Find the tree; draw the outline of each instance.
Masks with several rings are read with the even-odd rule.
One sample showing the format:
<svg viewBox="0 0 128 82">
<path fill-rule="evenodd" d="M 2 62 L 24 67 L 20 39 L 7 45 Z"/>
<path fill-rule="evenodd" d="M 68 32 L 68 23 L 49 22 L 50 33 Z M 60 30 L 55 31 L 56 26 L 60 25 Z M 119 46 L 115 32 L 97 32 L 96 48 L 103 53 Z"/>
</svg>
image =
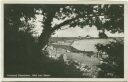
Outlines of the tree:
<svg viewBox="0 0 128 82">
<path fill-rule="evenodd" d="M 32 37 L 33 31 L 32 33 L 32 29 L 34 28 L 34 25 L 28 23 L 28 22 L 32 16 L 29 15 L 28 17 L 27 15 L 27 13 L 31 12 L 29 8 L 31 7 L 26 8 L 26 10 L 27 10 L 25 17 L 23 13 L 20 13 L 24 11 L 24 10 L 23 6 L 18 6 L 18 10 L 14 5 L 5 5 L 4 8 L 4 73 L 6 77 L 6 74 L 10 74 L 25 73 L 27 74 L 28 73 L 40 71 L 40 69 L 36 66 L 41 64 L 38 62 L 40 61 L 40 57 L 41 57 L 39 53 L 38 52 L 38 47 L 34 37 Z M 27 21 L 22 21 L 20 20 L 23 16 Z"/>
<path fill-rule="evenodd" d="M 5 64 L 7 67 L 7 63 L 13 63 L 9 65 L 14 65 L 14 63 L 17 57 L 19 58 L 19 62 L 15 63 L 16 64 L 22 63 L 23 64 L 27 61 L 31 55 L 30 55 L 26 57 L 26 47 L 27 46 L 29 46 L 30 51 L 35 51 L 36 49 L 36 53 L 30 53 L 33 54 L 32 59 L 28 62 L 30 63 L 25 65 L 28 67 L 27 70 L 32 71 L 34 70 L 29 70 L 29 68 L 31 68 L 35 67 L 37 66 L 35 65 L 40 63 L 39 67 L 40 65 L 41 67 L 41 63 L 39 59 L 42 58 L 42 54 L 41 52 L 43 48 L 47 45 L 52 34 L 54 34 L 55 31 L 63 28 L 64 26 L 73 27 L 80 26 L 78 27 L 84 28 L 84 26 L 89 25 L 90 27 L 93 25 L 95 25 L 98 29 L 99 30 L 109 30 L 113 32 L 123 32 L 123 5 L 119 4 L 115 5 L 111 4 L 112 5 L 104 5 L 98 4 L 100 5 L 94 4 L 87 5 L 81 4 L 78 5 L 74 4 L 29 4 L 5 4 L 4 7 L 4 22 L 5 34 L 4 32 L 5 38 L 5 60 Z M 38 38 L 38 40 L 37 44 L 35 44 L 34 39 L 31 35 L 31 32 L 29 35 L 30 30 L 26 32 L 20 31 L 19 30 L 19 29 L 24 27 L 24 23 L 22 22 L 26 22 L 26 24 L 29 20 L 34 19 L 36 14 L 40 14 L 43 15 L 42 26 L 43 29 L 41 34 Z M 18 55 L 23 55 L 23 54 L 26 59 L 24 62 L 21 60 L 21 56 Z M 62 22 L 58 24 L 53 20 L 58 20 L 62 21 Z M 34 63 L 34 66 L 28 64 L 33 63 L 30 61 L 35 61 L 38 63 Z M 30 25 L 25 27 L 29 28 L 34 27 Z M 45 60 L 46 56 L 45 56 L 40 60 Z M 31 43 L 35 45 L 32 47 Z M 21 19 L 23 18 L 24 20 L 22 21 Z M 41 11 L 42 12 L 37 12 L 37 11 Z M 101 17 L 104 17 L 102 20 Z M 115 14 L 115 10 L 116 8 L 116 12 Z M 14 52 L 17 51 L 17 53 Z M 11 53 L 12 55 L 9 54 Z M 9 61 L 7 60 L 10 59 Z M 37 69 L 39 68 L 34 68 Z"/>
<path fill-rule="evenodd" d="M 107 53 L 105 54 L 109 56 L 105 58 L 104 57 L 103 62 L 106 62 L 104 63 L 103 63 L 97 67 L 101 68 L 100 72 L 99 70 L 99 75 L 98 77 L 102 78 L 106 77 L 111 78 L 123 78 L 124 76 L 124 46 L 122 41 L 118 41 L 118 39 L 116 42 L 112 42 L 108 44 L 104 45 L 100 44 L 97 45 L 98 52 L 99 51 L 103 52 L 100 54 L 102 55 L 104 51 L 105 52 Z"/>
<path fill-rule="evenodd" d="M 4 8 L 4 14 L 5 12 L 4 21 L 4 34 L 5 36 L 4 41 L 5 39 L 4 46 L 4 75 L 6 78 L 8 74 L 42 74 L 42 75 L 46 74 L 51 75 L 48 77 L 72 77 L 83 77 L 82 74 L 82 72 L 78 69 L 76 67 L 74 62 L 73 62 L 69 65 L 68 65 L 62 60 L 54 60 L 48 57 L 47 58 L 48 54 L 46 51 L 40 52 L 38 51 L 40 50 L 39 45 L 36 40 L 32 35 L 34 32 L 31 30 L 35 27 L 34 26 L 33 24 L 29 24 L 29 22 L 34 15 L 34 13 L 35 12 L 31 11 L 31 7 L 29 5 L 26 9 L 25 7 L 26 11 L 24 11 L 24 6 L 18 5 L 5 5 Z M 33 15 L 29 15 L 30 12 Z M 42 77 L 44 77 L 43 75 Z"/>
<path fill-rule="evenodd" d="M 42 9 L 44 12 L 42 13 L 45 13 L 45 19 L 43 23 L 43 30 L 41 36 L 39 37 L 39 41 L 41 45 L 42 49 L 47 43 L 49 38 L 50 38 L 51 34 L 55 32 L 56 30 L 61 29 L 65 26 L 68 25 L 69 27 L 73 27 L 78 26 L 82 28 L 86 25 L 89 25 L 91 27 L 93 25 L 94 25 L 100 30 L 108 30 L 112 32 L 123 32 L 123 5 L 45 5 L 47 6 Z M 52 25 L 53 19 L 63 20 L 64 21 L 59 24 L 55 24 L 53 27 Z M 114 9 L 116 9 L 117 12 L 115 13 Z M 101 19 L 101 17 L 102 16 L 105 18 Z M 46 11 L 45 9 L 46 7 Z"/>
<path fill-rule="evenodd" d="M 98 8 L 99 12 L 98 13 L 100 12 L 101 14 L 99 18 L 97 19 L 95 20 L 97 20 L 95 26 L 96 24 L 97 29 L 102 30 L 102 33 L 105 34 L 105 30 L 110 31 L 112 33 L 119 32 L 119 33 L 124 31 L 124 6 L 120 4 L 116 5 L 117 4 L 113 5 L 115 4 L 109 5 L 105 4 L 107 5 L 102 6 L 101 4 Z M 99 21 L 100 20 L 102 21 Z"/>
<path fill-rule="evenodd" d="M 82 28 L 86 25 L 89 25 L 91 27 L 93 25 L 94 25 L 100 30 L 110 30 L 112 32 L 123 32 L 123 13 L 123 5 L 119 4 L 115 5 L 112 4 L 108 5 L 109 4 L 103 5 L 99 4 L 98 6 L 97 4 L 91 5 L 93 4 L 87 5 L 81 4 L 77 5 L 73 4 L 63 4 L 59 5 L 53 4 L 47 4 L 43 5 L 39 4 L 37 5 L 33 4 L 29 5 L 22 4 L 18 5 L 13 4 L 11 5 L 6 5 L 6 7 L 10 7 L 10 6 L 17 10 L 18 11 L 13 13 L 15 14 L 19 14 L 19 19 L 22 16 L 26 18 L 33 17 L 36 12 L 36 10 L 40 10 L 43 12 L 41 13 L 43 16 L 43 22 L 42 20 L 43 25 L 42 27 L 43 29 L 41 34 L 39 38 L 39 42 L 40 46 L 41 49 L 45 47 L 47 44 L 49 40 L 49 39 L 54 32 L 59 29 L 60 29 L 64 28 L 62 27 L 68 25 L 69 27 L 73 27 L 78 26 Z M 54 19 L 59 20 L 61 20 L 64 21 L 59 24 L 55 24 L 53 25 L 52 23 Z M 12 9 L 10 10 L 13 10 L 13 8 Z M 20 12 L 20 14 L 18 13 Z"/>
</svg>

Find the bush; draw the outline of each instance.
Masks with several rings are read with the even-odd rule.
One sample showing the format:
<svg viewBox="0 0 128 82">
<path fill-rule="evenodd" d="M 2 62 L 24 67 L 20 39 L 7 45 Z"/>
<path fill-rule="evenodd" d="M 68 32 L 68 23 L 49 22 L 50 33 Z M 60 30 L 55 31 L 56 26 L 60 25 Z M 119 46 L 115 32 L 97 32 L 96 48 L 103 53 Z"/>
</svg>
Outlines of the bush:
<svg viewBox="0 0 128 82">
<path fill-rule="evenodd" d="M 10 30 L 6 36 L 5 39 L 5 43 L 4 52 L 5 50 L 4 57 L 4 72 L 5 78 L 7 74 L 31 74 L 29 75 L 36 74 L 41 74 L 43 78 L 44 77 L 84 77 L 82 71 L 81 73 L 80 69 L 77 69 L 76 66 L 77 63 L 70 61 L 70 64 L 66 64 L 62 58 L 62 57 L 56 60 L 48 57 L 49 53 L 46 51 L 44 51 L 40 52 L 39 44 L 38 43 L 34 37 L 30 33 L 23 31 L 16 31 Z M 50 76 L 44 76 L 45 74 Z"/>
<path fill-rule="evenodd" d="M 124 46 L 123 42 L 118 41 L 114 42 L 110 42 L 110 43 L 105 45 L 99 44 L 96 45 L 96 46 L 98 50 L 98 51 L 105 52 L 107 52 L 105 53 L 109 56 L 103 59 L 103 62 L 100 66 L 99 64 L 99 68 L 101 68 L 101 72 L 100 70 L 99 75 L 98 77 L 102 77 L 105 78 L 103 77 L 114 78 L 123 78 L 124 76 Z M 101 55 L 103 54 L 102 52 Z"/>
</svg>

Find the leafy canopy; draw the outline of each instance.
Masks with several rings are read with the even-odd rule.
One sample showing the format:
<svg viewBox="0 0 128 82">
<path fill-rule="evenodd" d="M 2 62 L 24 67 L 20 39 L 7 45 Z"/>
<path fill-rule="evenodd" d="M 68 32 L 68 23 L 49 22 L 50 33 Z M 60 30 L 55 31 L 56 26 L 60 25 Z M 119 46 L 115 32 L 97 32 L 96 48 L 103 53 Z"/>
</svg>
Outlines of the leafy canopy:
<svg viewBox="0 0 128 82">
<path fill-rule="evenodd" d="M 50 24 L 53 31 L 56 30 L 60 29 L 64 26 L 67 25 L 70 27 L 74 27 L 78 26 L 82 28 L 86 25 L 89 25 L 90 27 L 93 25 L 95 25 L 98 29 L 99 30 L 103 30 L 105 29 L 112 32 L 112 33 L 117 32 L 123 32 L 124 30 L 124 5 L 120 4 L 104 4 L 106 5 L 98 4 L 63 4 L 9 4 L 11 5 L 5 4 L 5 14 L 9 14 L 4 18 L 8 19 L 9 23 L 10 22 L 16 23 L 12 25 L 14 25 L 21 24 L 17 22 L 21 22 L 20 19 L 22 17 L 24 17 L 26 22 L 27 21 L 31 19 L 31 18 L 35 18 L 35 14 L 39 14 L 43 15 L 42 25 L 43 24 L 45 24 L 47 18 L 48 19 L 52 19 L 51 24 Z M 61 23 L 52 25 L 53 19 L 57 20 L 62 21 Z M 15 17 L 10 17 L 13 16 Z"/>
</svg>

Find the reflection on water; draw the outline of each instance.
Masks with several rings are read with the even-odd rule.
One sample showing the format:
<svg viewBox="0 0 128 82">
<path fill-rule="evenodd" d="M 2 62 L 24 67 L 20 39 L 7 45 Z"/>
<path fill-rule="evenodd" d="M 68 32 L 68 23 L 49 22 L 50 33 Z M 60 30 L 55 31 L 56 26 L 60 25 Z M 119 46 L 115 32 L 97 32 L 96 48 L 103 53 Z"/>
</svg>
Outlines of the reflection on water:
<svg viewBox="0 0 128 82">
<path fill-rule="evenodd" d="M 110 42 L 115 41 L 115 40 L 111 38 L 112 39 L 87 39 L 74 41 L 74 42 L 71 46 L 79 50 L 84 51 L 91 51 L 96 52 L 97 50 L 95 46 L 95 45 L 99 43 L 104 44 L 108 44 Z"/>
</svg>

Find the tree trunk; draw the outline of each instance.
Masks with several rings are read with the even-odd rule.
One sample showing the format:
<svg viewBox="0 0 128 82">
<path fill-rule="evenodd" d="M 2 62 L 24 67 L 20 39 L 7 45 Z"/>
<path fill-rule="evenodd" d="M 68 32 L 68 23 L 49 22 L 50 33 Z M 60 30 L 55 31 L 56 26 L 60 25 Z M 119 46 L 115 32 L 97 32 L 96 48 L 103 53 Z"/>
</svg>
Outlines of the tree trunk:
<svg viewBox="0 0 128 82">
<path fill-rule="evenodd" d="M 48 43 L 51 36 L 54 31 L 53 32 L 51 25 L 52 27 L 52 22 L 55 15 L 56 11 L 51 10 L 46 13 L 46 18 L 44 22 L 43 23 L 43 29 L 41 34 L 38 40 L 39 42 L 40 50 L 44 49 L 45 47 Z"/>
<path fill-rule="evenodd" d="M 52 34 L 53 33 L 49 30 L 43 30 L 43 32 L 40 36 L 39 38 L 39 42 L 40 50 L 44 49 L 42 50 L 44 50 L 47 45 Z"/>
</svg>

